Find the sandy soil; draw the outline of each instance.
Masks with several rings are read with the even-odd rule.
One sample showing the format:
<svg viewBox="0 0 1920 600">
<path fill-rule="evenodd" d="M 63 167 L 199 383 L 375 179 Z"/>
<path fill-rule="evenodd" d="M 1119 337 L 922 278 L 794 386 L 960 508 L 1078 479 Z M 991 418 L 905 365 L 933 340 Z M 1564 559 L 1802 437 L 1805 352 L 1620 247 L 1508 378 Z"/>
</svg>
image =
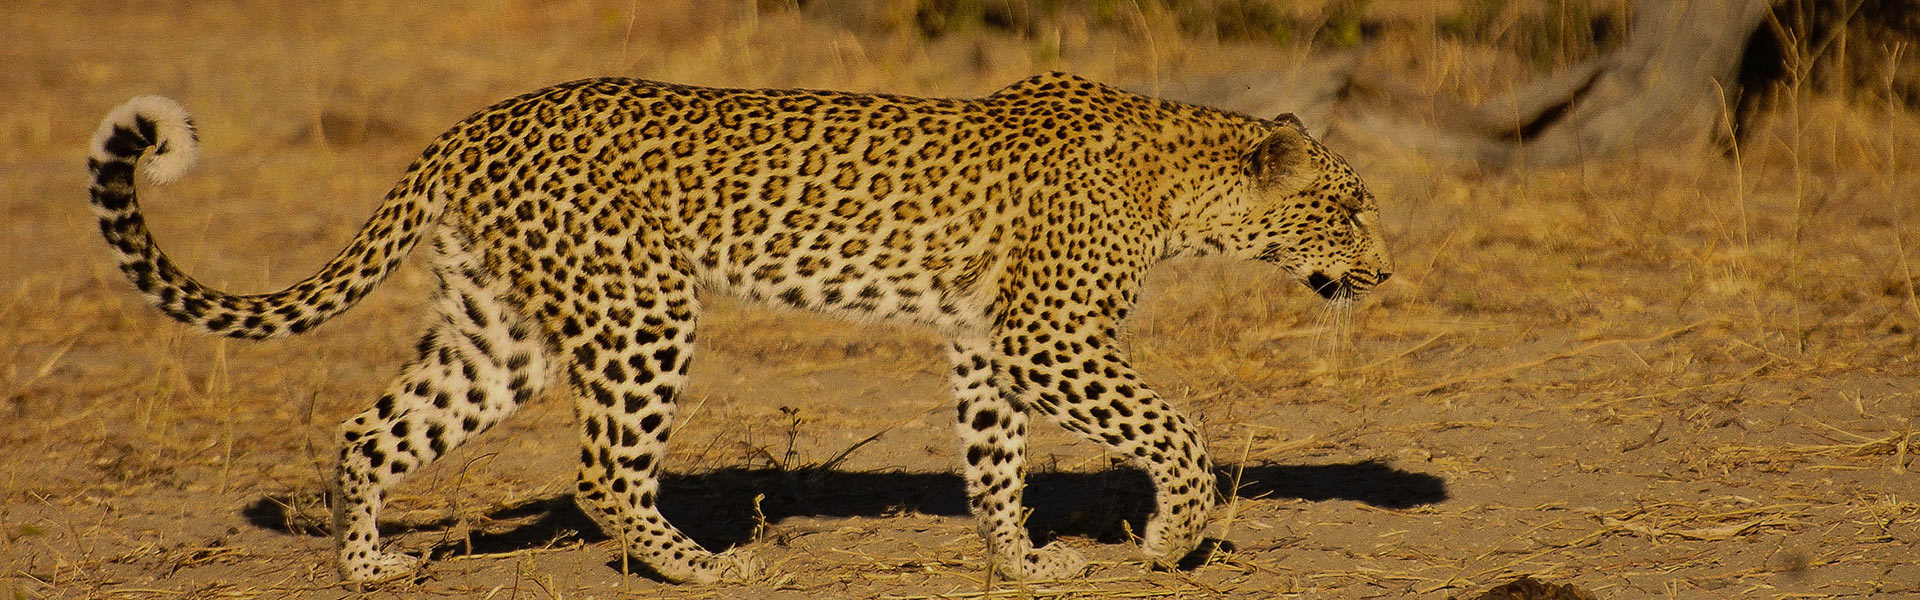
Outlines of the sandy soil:
<svg viewBox="0 0 1920 600">
<path fill-rule="evenodd" d="M 1862 97 L 1805 96 L 1781 106 L 1735 161 L 1680 148 L 1561 170 L 1492 174 L 1384 151 L 1350 156 L 1378 191 L 1401 268 L 1361 310 L 1350 349 L 1327 349 L 1316 301 L 1296 284 L 1259 265 L 1184 261 L 1161 266 L 1129 336 L 1133 359 L 1153 383 L 1200 422 L 1233 493 L 1211 531 L 1229 548 L 1187 572 L 1145 569 L 1128 539 L 1150 500 L 1146 479 L 1088 444 L 1041 426 L 1030 495 L 1035 533 L 1083 549 L 1096 565 L 1084 579 L 1025 585 L 990 581 L 962 499 L 938 339 L 916 328 L 850 325 L 714 299 L 672 460 L 665 511 L 710 548 L 745 546 L 777 567 L 771 579 L 746 585 L 676 586 L 625 573 L 617 551 L 570 503 L 574 435 L 566 398 L 549 397 L 398 489 L 391 505 L 395 545 L 437 557 L 423 579 L 369 590 L 370 597 L 936 598 L 1440 598 L 1468 595 L 1523 574 L 1579 585 L 1604 598 L 1920 598 L 1920 434 L 1920 303 L 1915 300 L 1920 117 Z M 1123 29 L 1070 18 L 1027 36 L 967 29 L 931 41 L 875 17 L 754 9 L 752 3 L 511 2 L 391 9 L 379 3 L 12 3 L 0 30 L 0 474 L 0 593 L 7 597 L 256 598 L 353 596 L 327 564 L 328 539 L 313 524 L 335 422 L 367 405 L 419 332 L 427 274 L 410 266 L 356 309 L 305 338 L 257 344 L 201 338 L 146 307 L 109 264 L 84 201 L 83 146 L 99 117 L 132 94 L 165 93 L 194 110 L 206 144 L 201 166 L 177 185 L 142 192 L 155 235 L 191 274 L 236 291 L 276 290 L 336 252 L 417 150 L 445 125 L 499 97 L 574 77 L 615 74 L 706 84 L 977 95 L 1036 71 L 1061 68 L 1115 83 L 1230 71 L 1300 59 L 1305 49 L 1195 40 L 1149 10 Z M 1374 59 L 1437 91 L 1482 96 L 1532 72 L 1508 53 L 1428 36 L 1377 49 Z"/>
</svg>

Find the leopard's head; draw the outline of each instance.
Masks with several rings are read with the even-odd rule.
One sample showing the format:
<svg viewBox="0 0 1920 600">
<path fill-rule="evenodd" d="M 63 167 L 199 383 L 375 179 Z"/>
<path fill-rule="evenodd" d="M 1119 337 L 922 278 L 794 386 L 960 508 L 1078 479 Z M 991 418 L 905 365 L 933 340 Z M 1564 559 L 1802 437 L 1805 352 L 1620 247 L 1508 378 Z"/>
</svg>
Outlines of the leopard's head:
<svg viewBox="0 0 1920 600">
<path fill-rule="evenodd" d="M 1373 196 L 1344 159 L 1308 135 L 1300 121 L 1289 113 L 1268 122 L 1266 137 L 1242 156 L 1240 163 L 1247 181 L 1240 188 L 1249 209 L 1239 225 L 1240 246 L 1248 258 L 1275 264 L 1327 300 L 1348 300 L 1364 295 L 1391 276 L 1393 267 Z"/>
</svg>

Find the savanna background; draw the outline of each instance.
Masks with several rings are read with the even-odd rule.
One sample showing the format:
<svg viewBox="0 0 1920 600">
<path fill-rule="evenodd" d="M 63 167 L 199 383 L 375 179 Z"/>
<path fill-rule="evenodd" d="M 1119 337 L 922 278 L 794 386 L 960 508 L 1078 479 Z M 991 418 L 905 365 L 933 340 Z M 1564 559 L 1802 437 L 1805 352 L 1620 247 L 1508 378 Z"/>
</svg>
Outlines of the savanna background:
<svg viewBox="0 0 1920 600">
<path fill-rule="evenodd" d="M 1844 26 L 1786 37 L 1792 59 L 1732 135 L 1628 148 L 1558 165 L 1492 164 L 1368 135 L 1357 109 L 1307 113 L 1309 126 L 1350 159 L 1378 195 L 1399 269 L 1355 314 L 1347 337 L 1306 289 L 1267 266 L 1194 260 L 1159 266 L 1127 340 L 1143 374 L 1202 425 L 1231 494 L 1211 529 L 1226 545 L 1189 571 L 1150 571 L 1127 542 L 1151 501 L 1146 479 L 1094 446 L 1042 425 L 1032 447 L 1031 526 L 1095 560 L 1084 579 L 1026 584 L 990 580 L 962 497 L 939 339 L 920 328 L 851 325 L 712 298 L 669 466 L 666 513 L 711 549 L 743 545 L 776 568 L 768 579 L 743 585 L 673 586 L 632 574 L 570 501 L 575 437 L 568 399 L 553 394 L 396 489 L 389 505 L 393 544 L 437 557 L 421 578 L 369 589 L 371 597 L 597 598 L 1464 598 L 1523 575 L 1580 586 L 1600 598 L 1920 598 L 1920 305 L 1915 296 L 1920 220 L 1920 135 L 1910 46 Z M 0 566 L 4 597 L 254 598 L 355 596 L 333 573 L 320 515 L 335 423 L 369 404 L 422 328 L 429 274 L 406 268 L 357 308 L 305 338 L 254 344 L 202 337 L 150 310 L 110 264 L 85 201 L 84 145 L 101 115 L 135 94 L 171 95 L 193 111 L 205 146 L 199 166 L 178 184 L 141 189 L 147 216 L 163 247 L 202 281 L 245 293 L 276 289 L 310 272 L 343 245 L 413 156 L 442 128 L 496 99 L 567 79 L 614 75 L 733 87 L 810 87 L 941 96 L 979 96 L 1032 73 L 1059 69 L 1148 92 L 1189 89 L 1191 81 L 1344 64 L 1443 101 L 1473 105 L 1618 48 L 1641 1 L 1569 1 L 935 0 L 841 1 L 123 2 L 0 1 Z M 1829 2 L 1843 21 L 1896 2 Z M 1400 122 L 1439 127 L 1447 116 L 1416 103 Z M 1789 33 L 1804 5 L 1786 2 L 1767 26 Z M 1711 130 L 1731 133 L 1731 102 Z"/>
</svg>

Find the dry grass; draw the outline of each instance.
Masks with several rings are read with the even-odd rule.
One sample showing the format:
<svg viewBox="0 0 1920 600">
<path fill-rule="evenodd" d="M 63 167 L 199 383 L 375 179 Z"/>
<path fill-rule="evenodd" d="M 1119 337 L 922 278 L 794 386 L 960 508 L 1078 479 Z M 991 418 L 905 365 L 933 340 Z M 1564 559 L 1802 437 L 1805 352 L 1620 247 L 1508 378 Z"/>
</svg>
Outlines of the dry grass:
<svg viewBox="0 0 1920 600">
<path fill-rule="evenodd" d="M 1436 598 L 1466 594 L 1522 574 L 1577 583 L 1607 598 L 1888 598 L 1920 595 L 1920 481 L 1912 474 L 1920 399 L 1920 313 L 1912 267 L 1920 234 L 1920 115 L 1864 95 L 1844 100 L 1800 92 L 1741 148 L 1738 163 L 1678 148 L 1560 171 L 1489 174 L 1448 170 L 1419 156 L 1352 155 L 1380 195 L 1400 265 L 1394 280 L 1359 308 L 1347 343 L 1327 349 L 1316 303 L 1294 283 L 1256 265 L 1175 263 L 1158 270 L 1130 335 L 1134 358 L 1154 384 L 1201 421 L 1239 491 L 1220 530 L 1233 547 L 1194 572 L 1150 572 L 1121 543 L 1145 485 L 1090 447 L 1044 426 L 1037 440 L 1036 525 L 1087 551 L 1096 567 L 1085 579 L 1024 585 L 986 581 L 982 549 L 959 503 L 938 339 L 909 327 L 860 327 L 715 301 L 671 465 L 681 522 L 712 543 L 744 542 L 778 569 L 774 579 L 739 587 L 668 586 L 621 573 L 611 545 L 563 508 L 573 435 L 564 399 L 545 400 L 396 491 L 400 546 L 442 552 L 430 579 L 377 592 L 397 597 Z M 301 533 L 326 468 L 331 424 L 362 407 L 400 361 L 418 327 L 427 275 L 409 268 L 347 316 L 301 340 L 254 345 L 198 338 L 146 308 L 107 263 L 82 200 L 81 144 L 101 114 L 134 93 L 172 94 L 197 113 L 208 152 L 196 174 L 146 195 L 151 226 L 189 273 L 239 291 L 281 286 L 332 255 L 420 146 L 446 124 L 496 98 L 569 77 L 623 74 L 702 84 L 817 87 L 949 95 L 979 94 L 1034 71 L 1060 68 L 1111 81 L 1143 81 L 1299 59 L 1306 46 L 1210 41 L 1159 3 L 1117 3 L 1111 15 L 1046 21 L 1024 35 L 972 28 L 928 40 L 908 29 L 807 11 L 758 11 L 748 2 L 599 3 L 561 0 L 460 7 L 366 3 L 15 3 L 0 28 L 0 257 L 0 593 L 10 597 L 221 598 L 339 597 L 322 538 Z M 1539 56 L 1494 36 L 1451 38 L 1429 29 L 1389 35 L 1370 58 L 1428 88 L 1485 98 L 1535 70 Z"/>
</svg>

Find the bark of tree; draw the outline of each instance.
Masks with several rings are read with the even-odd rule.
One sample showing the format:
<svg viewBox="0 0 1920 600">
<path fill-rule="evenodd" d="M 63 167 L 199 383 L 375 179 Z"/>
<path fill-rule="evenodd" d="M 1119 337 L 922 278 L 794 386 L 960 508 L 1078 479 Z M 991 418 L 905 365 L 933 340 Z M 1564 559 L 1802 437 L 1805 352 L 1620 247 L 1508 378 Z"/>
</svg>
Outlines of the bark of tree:
<svg viewBox="0 0 1920 600">
<path fill-rule="evenodd" d="M 1742 104 L 1743 62 L 1751 60 L 1750 39 L 1767 32 L 1770 0 L 1646 0 L 1637 5 L 1625 41 L 1611 53 L 1517 87 L 1502 96 L 1476 106 L 1434 94 L 1357 65 L 1357 56 L 1341 55 L 1285 72 L 1255 73 L 1173 82 L 1146 91 L 1263 116 L 1296 111 L 1322 135 L 1331 121 L 1332 135 L 1358 145 L 1383 144 L 1432 156 L 1457 158 L 1490 169 L 1564 165 L 1591 158 L 1695 147 L 1733 132 L 1728 120 Z"/>
<path fill-rule="evenodd" d="M 1439 99 L 1401 83 L 1363 72 L 1351 81 L 1348 97 L 1355 105 L 1353 124 L 1357 134 L 1376 136 L 1399 146 L 1457 156 L 1494 168 L 1565 165 L 1593 157 L 1611 156 L 1638 150 L 1664 150 L 1696 146 L 1728 131 L 1725 118 L 1738 103 L 1740 62 L 1750 37 L 1763 25 L 1768 9 L 1767 0 L 1673 0 L 1639 4 L 1624 44 L 1612 53 L 1526 84 L 1477 107 Z M 1424 110 L 1435 117 L 1424 125 L 1410 122 L 1407 112 Z"/>
</svg>

